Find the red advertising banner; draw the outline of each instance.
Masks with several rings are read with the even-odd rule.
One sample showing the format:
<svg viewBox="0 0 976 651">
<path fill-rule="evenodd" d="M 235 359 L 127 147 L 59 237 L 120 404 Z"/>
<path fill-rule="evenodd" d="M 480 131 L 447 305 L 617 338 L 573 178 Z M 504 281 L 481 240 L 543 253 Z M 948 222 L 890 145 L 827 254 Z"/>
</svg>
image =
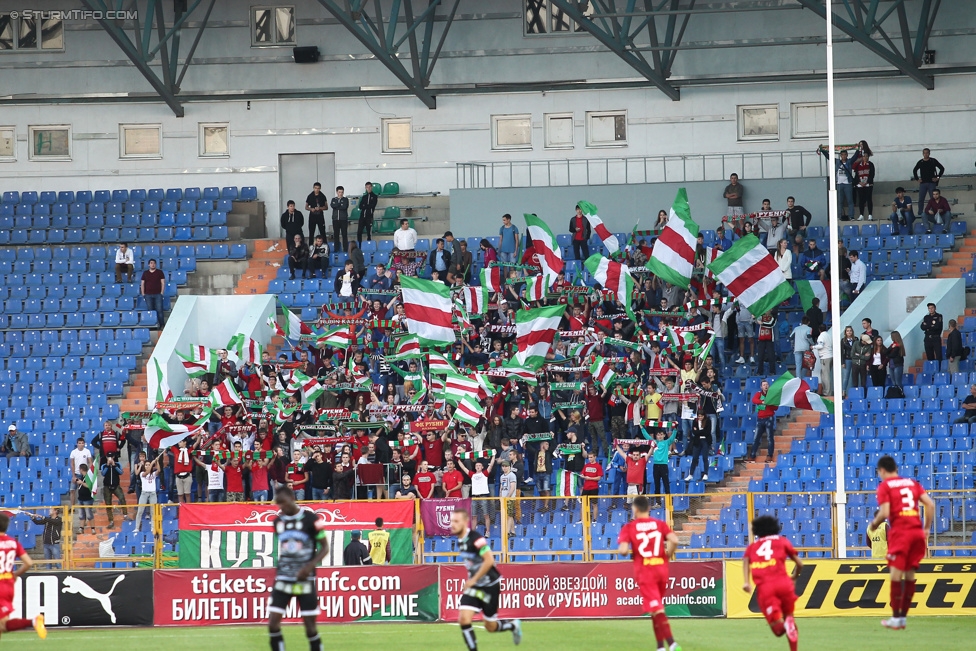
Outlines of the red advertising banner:
<svg viewBox="0 0 976 651">
<path fill-rule="evenodd" d="M 302 504 L 303 508 L 312 509 L 326 524 L 328 529 L 353 530 L 373 529 L 376 518 L 383 518 L 385 527 L 393 529 L 411 527 L 414 522 L 414 506 L 412 501 L 329 502 Z M 279 510 L 274 504 L 230 504 L 212 505 L 197 503 L 180 504 L 179 515 L 179 527 L 180 531 L 195 530 L 271 530 L 271 525 Z"/>
<path fill-rule="evenodd" d="M 644 615 L 639 589 L 633 578 L 633 568 L 631 562 L 501 564 L 502 583 L 499 616 L 503 618 L 537 619 L 544 618 L 614 618 L 637 617 Z M 668 617 L 723 617 L 723 561 L 704 562 L 674 562 L 669 564 L 670 574 L 669 589 L 664 599 Z M 462 588 L 467 576 L 464 567 L 458 566 L 441 566 L 440 577 L 440 617 L 447 621 L 456 620 Z"/>
<path fill-rule="evenodd" d="M 438 568 L 433 566 L 320 568 L 317 573 L 317 587 L 321 612 L 318 621 L 324 623 L 344 623 L 362 621 L 435 621 L 438 617 Z M 224 570 L 161 570 L 154 573 L 153 601 L 154 605 L 154 626 L 201 626 L 220 624 L 258 623 L 267 620 L 269 596 L 274 579 L 274 569 L 228 569 Z M 300 621 L 294 600 L 286 612 L 285 621 L 294 622 Z"/>
</svg>

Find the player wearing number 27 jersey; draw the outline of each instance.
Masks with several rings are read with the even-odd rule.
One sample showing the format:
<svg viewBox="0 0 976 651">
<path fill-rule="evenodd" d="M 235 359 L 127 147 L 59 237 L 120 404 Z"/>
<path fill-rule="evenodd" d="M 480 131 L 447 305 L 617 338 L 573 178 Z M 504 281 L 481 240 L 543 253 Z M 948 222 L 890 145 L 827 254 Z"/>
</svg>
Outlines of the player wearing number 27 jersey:
<svg viewBox="0 0 976 651">
<path fill-rule="evenodd" d="M 877 470 L 880 480 L 877 490 L 878 511 L 868 530 L 869 537 L 887 519 L 890 526 L 887 536 L 888 542 L 887 558 L 891 577 L 891 599 L 892 617 L 881 622 L 886 628 L 898 630 L 905 628 L 906 618 L 915 590 L 915 573 L 926 553 L 927 532 L 931 529 L 935 508 L 934 502 L 915 479 L 898 477 L 896 463 L 891 456 L 883 456 L 878 461 Z M 921 514 L 921 506 L 925 506 L 923 526 Z"/>
<path fill-rule="evenodd" d="M 780 535 L 781 526 L 778 520 L 770 514 L 756 517 L 752 524 L 754 540 L 745 550 L 743 563 L 744 591 L 750 593 L 750 573 L 756 588 L 756 598 L 761 611 L 777 638 L 786 634 L 791 651 L 797 651 L 798 633 L 793 616 L 796 598 L 793 580 L 798 575 L 802 565 L 794 548 L 788 539 Z M 793 578 L 788 574 L 786 568 L 787 558 L 795 563 Z"/>
<path fill-rule="evenodd" d="M 669 576 L 668 569 L 668 560 L 673 554 L 678 542 L 678 537 L 664 521 L 649 517 L 649 502 L 647 496 L 637 496 L 632 503 L 632 520 L 623 526 L 618 537 L 618 553 L 631 554 L 634 562 L 635 578 L 640 590 L 645 611 L 651 614 L 658 649 L 668 649 L 672 651 L 680 651 L 681 647 L 674 641 L 666 614 L 663 599 L 666 593 Z"/>
<path fill-rule="evenodd" d="M 0 513 L 0 634 L 28 628 L 33 626 L 42 639 L 47 636 L 43 615 L 37 615 L 34 619 L 12 618 L 15 581 L 32 566 L 32 560 L 17 539 L 5 535 L 9 525 L 9 516 L 5 513 Z M 15 567 L 18 560 L 22 561 L 20 567 Z"/>
</svg>

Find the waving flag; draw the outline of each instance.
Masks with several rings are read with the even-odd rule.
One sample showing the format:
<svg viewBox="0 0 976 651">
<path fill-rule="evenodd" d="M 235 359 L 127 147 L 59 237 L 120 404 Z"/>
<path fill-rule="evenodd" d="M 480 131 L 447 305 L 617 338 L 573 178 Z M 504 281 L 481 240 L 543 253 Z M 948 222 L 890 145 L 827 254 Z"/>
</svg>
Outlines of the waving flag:
<svg viewBox="0 0 976 651">
<path fill-rule="evenodd" d="M 320 346 L 329 346 L 335 348 L 346 348 L 355 343 L 355 336 L 351 326 L 340 326 L 328 329 L 316 338 L 316 344 Z"/>
<path fill-rule="evenodd" d="M 153 414 L 146 425 L 144 435 L 151 447 L 155 449 L 166 448 L 176 445 L 181 440 L 195 434 L 203 429 L 203 425 L 209 418 L 209 413 L 205 413 L 205 416 L 190 426 L 184 425 L 170 424 L 158 414 Z"/>
<path fill-rule="evenodd" d="M 96 454 L 91 465 L 83 479 L 86 486 L 93 494 L 97 494 L 98 490 L 98 471 L 95 470 L 100 468 L 101 459 L 100 454 L 100 450 L 96 449 Z"/>
<path fill-rule="evenodd" d="M 238 333 L 227 343 L 227 349 L 233 351 L 237 356 L 241 363 L 259 364 L 261 360 L 262 347 L 260 343 L 248 337 L 242 333 Z"/>
<path fill-rule="evenodd" d="M 324 387 L 320 384 L 316 378 L 310 377 L 301 372 L 296 370 L 293 374 L 286 389 L 288 393 L 301 392 L 301 403 L 313 403 L 324 391 Z"/>
<path fill-rule="evenodd" d="M 689 288 L 694 269 L 695 253 L 699 231 L 698 225 L 692 220 L 685 188 L 680 188 L 671 209 L 669 219 L 666 226 L 654 244 L 647 266 L 655 275 L 672 284 L 686 289 Z"/>
<path fill-rule="evenodd" d="M 770 387 L 763 401 L 764 405 L 770 407 L 778 407 L 782 406 L 831 414 L 834 414 L 834 401 L 829 398 L 822 397 L 813 391 L 806 381 L 795 377 L 790 372 L 784 372 Z"/>
<path fill-rule="evenodd" d="M 584 343 L 571 344 L 569 351 L 569 356 L 583 360 L 587 358 L 595 352 L 600 346 L 599 342 L 586 342 Z"/>
<path fill-rule="evenodd" d="M 615 254 L 620 248 L 617 238 L 607 228 L 597 213 L 597 207 L 593 204 L 581 200 L 577 205 L 579 206 L 594 232 L 599 236 L 610 255 Z"/>
<path fill-rule="evenodd" d="M 525 297 L 527 301 L 540 301 L 545 300 L 547 293 L 548 285 L 546 277 L 540 275 L 527 278 L 525 292 Z"/>
<path fill-rule="evenodd" d="M 542 270 L 542 275 L 548 278 L 550 283 L 555 281 L 555 277 L 562 272 L 564 265 L 561 255 L 561 251 L 552 232 L 546 223 L 536 215 L 525 213 L 524 217 L 527 225 L 527 232 L 532 240 L 532 247 L 536 254 L 536 258 Z"/>
<path fill-rule="evenodd" d="M 451 373 L 458 374 L 459 372 L 453 363 L 444 355 L 433 351 L 428 353 L 428 366 L 430 374 L 440 374 Z"/>
<path fill-rule="evenodd" d="M 596 357 L 595 362 L 591 365 L 589 370 L 593 380 L 605 389 L 611 385 L 616 379 L 616 374 L 612 369 L 610 365 L 605 361 L 603 357 Z"/>
<path fill-rule="evenodd" d="M 486 291 L 490 293 L 497 293 L 503 291 L 503 285 L 504 277 L 502 273 L 502 268 L 498 266 L 487 267 L 481 270 L 481 287 Z"/>
<path fill-rule="evenodd" d="M 630 403 L 627 405 L 626 416 L 626 421 L 635 425 L 640 425 L 642 418 L 642 414 L 643 400 L 639 396 L 632 399 Z"/>
<path fill-rule="evenodd" d="M 798 280 L 794 282 L 804 311 L 808 310 L 812 307 L 814 298 L 818 298 L 820 301 L 819 307 L 825 312 L 829 312 L 830 300 L 830 283 L 827 281 L 820 281 Z"/>
<path fill-rule="evenodd" d="M 285 318 L 283 327 L 277 325 L 273 315 L 269 319 L 268 324 L 273 327 L 278 335 L 294 341 L 299 340 L 302 335 L 309 335 L 313 334 L 311 329 L 296 315 L 283 305 L 280 305 Z"/>
<path fill-rule="evenodd" d="M 602 287 L 614 293 L 617 301 L 623 305 L 628 316 L 633 320 L 637 320 L 632 310 L 634 283 L 628 266 L 611 260 L 599 254 L 592 254 L 583 264 Z"/>
<path fill-rule="evenodd" d="M 395 353 L 386 357 L 386 362 L 392 362 L 418 358 L 423 355 L 420 346 L 419 341 L 416 335 L 409 334 L 400 337 L 396 344 Z"/>
<path fill-rule="evenodd" d="M 154 403 L 165 402 L 170 400 L 173 396 L 173 394 L 171 390 L 157 358 L 153 358 L 154 367 L 157 383 L 157 389 Z"/>
<path fill-rule="evenodd" d="M 456 339 L 456 334 L 453 328 L 452 319 L 453 304 L 451 298 L 450 288 L 441 283 L 400 275 L 402 298 L 407 328 L 410 333 L 417 335 L 420 344 L 437 347 L 452 344 Z"/>
<path fill-rule="evenodd" d="M 479 401 L 473 395 L 467 394 L 458 402 L 452 421 L 459 421 L 475 428 L 484 414 L 484 409 Z"/>
<path fill-rule="evenodd" d="M 456 405 L 466 396 L 481 396 L 483 391 L 480 382 L 475 378 L 452 372 L 445 373 L 445 384 L 443 392 L 443 396 L 446 401 L 451 404 Z"/>
<path fill-rule="evenodd" d="M 565 470 L 560 470 L 557 474 L 557 479 L 555 489 L 555 496 L 560 497 L 575 497 L 580 495 L 581 476 L 579 474 Z"/>
<path fill-rule="evenodd" d="M 352 381 L 356 385 L 360 387 L 368 388 L 372 387 L 373 383 L 369 375 L 360 371 L 355 363 L 352 355 L 350 355 L 348 359 L 348 371 Z"/>
<path fill-rule="evenodd" d="M 516 340 L 518 349 L 514 357 L 515 364 L 536 370 L 544 364 L 566 308 L 564 304 L 528 310 L 519 310 L 516 314 Z"/>
<path fill-rule="evenodd" d="M 465 304 L 468 313 L 473 316 L 486 314 L 489 302 L 488 297 L 489 291 L 485 286 L 475 287 L 469 286 L 464 288 L 463 292 Z"/>
<path fill-rule="evenodd" d="M 538 381 L 536 374 L 534 370 L 524 366 L 517 366 L 513 358 L 507 364 L 500 367 L 500 371 L 496 371 L 490 374 L 494 377 L 496 373 L 502 372 L 503 377 L 514 379 L 532 385 L 536 385 Z"/>
<path fill-rule="evenodd" d="M 190 377 L 200 377 L 207 374 L 211 374 L 216 372 L 218 362 L 218 358 L 215 351 L 204 346 L 191 346 L 189 357 L 184 355 L 178 351 L 175 353 L 180 357 L 185 370 Z"/>
<path fill-rule="evenodd" d="M 774 308 L 791 297 L 795 292 L 773 258 L 755 235 L 749 234 L 736 241 L 730 249 L 709 265 L 719 282 L 723 283 L 742 306 L 746 307 L 751 314 L 758 317 Z"/>
<path fill-rule="evenodd" d="M 209 397 L 212 408 L 217 409 L 227 406 L 242 405 L 244 401 L 229 377 L 222 382 L 214 387 Z"/>
</svg>

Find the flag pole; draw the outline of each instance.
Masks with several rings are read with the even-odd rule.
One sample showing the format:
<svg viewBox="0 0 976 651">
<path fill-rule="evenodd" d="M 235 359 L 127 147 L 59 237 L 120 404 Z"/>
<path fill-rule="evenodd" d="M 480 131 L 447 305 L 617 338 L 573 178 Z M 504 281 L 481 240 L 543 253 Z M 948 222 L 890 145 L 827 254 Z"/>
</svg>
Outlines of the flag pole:
<svg viewBox="0 0 976 651">
<path fill-rule="evenodd" d="M 828 204 L 828 226 L 830 253 L 831 320 L 832 327 L 830 332 L 833 352 L 832 381 L 835 407 L 833 416 L 836 487 L 834 495 L 835 521 L 835 541 L 838 558 L 847 558 L 846 515 L 847 498 L 845 480 L 846 458 L 844 447 L 844 437 L 843 414 L 844 410 L 843 391 L 843 365 L 841 361 L 841 295 L 840 284 L 839 227 L 835 162 L 835 111 L 832 24 L 832 0 L 826 0 L 826 30 L 828 129 L 828 173 L 829 181 Z"/>
</svg>

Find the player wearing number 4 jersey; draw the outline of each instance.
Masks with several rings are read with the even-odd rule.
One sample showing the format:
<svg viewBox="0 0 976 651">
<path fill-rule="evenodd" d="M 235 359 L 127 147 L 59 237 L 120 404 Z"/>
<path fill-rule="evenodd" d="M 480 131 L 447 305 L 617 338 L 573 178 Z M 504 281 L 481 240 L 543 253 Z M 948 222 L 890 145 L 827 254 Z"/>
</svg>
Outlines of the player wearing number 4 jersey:
<svg viewBox="0 0 976 651">
<path fill-rule="evenodd" d="M 887 536 L 888 544 L 887 558 L 891 579 L 891 599 L 892 617 L 881 622 L 888 629 L 900 630 L 905 628 L 907 615 L 915 590 L 915 573 L 926 552 L 927 535 L 932 526 L 935 509 L 934 503 L 918 482 L 910 478 L 898 477 L 896 462 L 891 456 L 882 456 L 877 463 L 877 473 L 881 481 L 877 489 L 878 512 L 868 528 L 869 536 L 887 520 L 890 526 Z M 920 505 L 924 506 L 924 528 L 919 509 Z"/>
<path fill-rule="evenodd" d="M 756 518 L 752 524 L 754 540 L 747 548 L 744 554 L 743 568 L 744 580 L 743 589 L 747 594 L 751 591 L 750 574 L 755 585 L 757 602 L 771 629 L 777 637 L 786 635 L 791 651 L 797 651 L 798 633 L 793 615 L 796 598 L 793 580 L 799 575 L 802 565 L 793 546 L 789 540 L 779 535 L 781 528 L 780 522 L 773 516 L 765 515 Z M 787 558 L 795 563 L 792 580 L 786 569 Z"/>
<path fill-rule="evenodd" d="M 456 508 L 451 515 L 450 531 L 458 538 L 460 560 L 464 563 L 468 578 L 464 585 L 459 606 L 459 623 L 464 641 L 469 651 L 477 651 L 477 643 L 472 624 L 473 616 L 479 612 L 483 615 L 485 629 L 488 633 L 511 631 L 515 645 L 520 644 L 522 637 L 521 620 L 498 620 L 496 616 L 499 605 L 501 576 L 496 566 L 487 540 L 478 532 L 470 528 L 470 514 L 462 508 Z"/>
<path fill-rule="evenodd" d="M 0 634 L 29 628 L 33 627 L 41 639 L 46 638 L 47 634 L 44 622 L 44 616 L 39 614 L 34 619 L 14 618 L 10 617 L 14 610 L 13 605 L 14 589 L 16 580 L 32 566 L 32 560 L 22 546 L 16 539 L 6 535 L 10 520 L 8 515 L 0 512 Z M 18 558 L 22 562 L 19 568 L 14 569 Z"/>
<path fill-rule="evenodd" d="M 632 510 L 633 519 L 621 529 L 618 539 L 618 553 L 632 555 L 635 567 L 635 577 L 641 593 L 644 608 L 651 616 L 658 649 L 667 649 L 671 651 L 681 651 L 681 647 L 675 642 L 665 612 L 664 598 L 668 582 L 668 559 L 672 557 L 678 542 L 678 537 L 665 522 L 649 517 L 649 499 L 642 495 L 633 499 Z"/>
</svg>

